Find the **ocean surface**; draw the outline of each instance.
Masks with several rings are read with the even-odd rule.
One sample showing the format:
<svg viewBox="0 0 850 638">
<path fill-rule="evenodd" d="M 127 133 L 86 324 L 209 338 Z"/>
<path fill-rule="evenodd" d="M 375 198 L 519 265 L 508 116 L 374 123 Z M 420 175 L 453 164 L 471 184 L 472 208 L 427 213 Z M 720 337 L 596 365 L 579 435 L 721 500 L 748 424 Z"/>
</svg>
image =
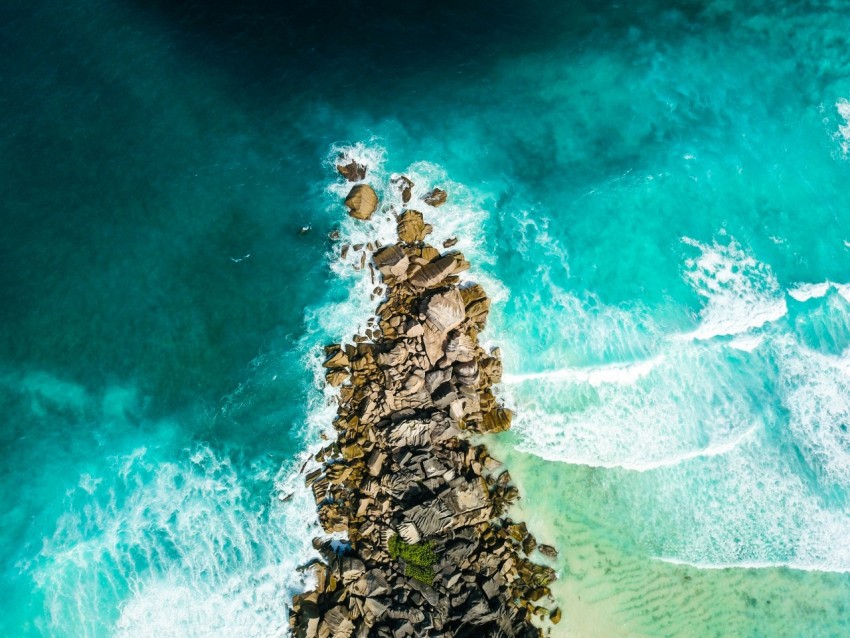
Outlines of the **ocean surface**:
<svg viewBox="0 0 850 638">
<path fill-rule="evenodd" d="M 321 345 L 350 337 L 371 313 L 370 282 L 335 256 L 334 229 L 348 242 L 391 228 L 358 225 L 345 217 L 333 159 L 341 151 L 369 163 L 376 186 L 396 172 L 412 176 L 418 197 L 437 184 L 450 192 L 449 205 L 425 212 L 440 239 L 454 235 L 495 302 L 485 340 L 502 349 L 506 373 L 500 393 L 517 414 L 513 431 L 487 439 L 525 495 L 516 509 L 540 540 L 558 546 L 556 595 L 564 615 L 552 636 L 834 637 L 850 635 L 850 101 L 850 5 L 844 1 L 584 2 L 300 2 L 183 2 L 116 0 L 4 0 L 0 5 L 0 543 L 0 637 L 284 637 L 288 598 L 307 585 L 295 568 L 311 558 L 316 512 L 299 473 L 334 414 L 319 371 Z"/>
</svg>

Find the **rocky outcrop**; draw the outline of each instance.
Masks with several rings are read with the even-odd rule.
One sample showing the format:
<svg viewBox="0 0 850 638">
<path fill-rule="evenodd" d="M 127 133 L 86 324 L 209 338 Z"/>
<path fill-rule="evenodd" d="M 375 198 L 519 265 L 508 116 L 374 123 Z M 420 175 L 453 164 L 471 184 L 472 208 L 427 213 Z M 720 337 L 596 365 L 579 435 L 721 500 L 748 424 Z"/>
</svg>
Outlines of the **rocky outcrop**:
<svg viewBox="0 0 850 638">
<path fill-rule="evenodd" d="M 290 624 L 297 638 L 446 636 L 541 637 L 541 622 L 559 622 L 562 613 L 539 603 L 551 599 L 548 587 L 555 575 L 551 568 L 531 561 L 530 554 L 555 556 L 554 548 L 538 544 L 525 525 L 506 518 L 506 510 L 519 495 L 508 474 L 483 446 L 471 443 L 470 434 L 504 431 L 510 427 L 512 413 L 499 404 L 491 389 L 503 375 L 498 349 L 485 351 L 477 341 L 489 311 L 489 300 L 480 285 L 461 283 L 458 274 L 470 266 L 459 252 L 441 253 L 424 241 L 431 229 L 418 211 L 405 210 L 398 217 L 398 242 L 373 252 L 372 266 L 386 285 L 386 294 L 366 334 L 354 337 L 355 345 L 331 345 L 326 348 L 327 381 L 339 389 L 339 406 L 334 424 L 338 438 L 315 455 L 322 466 L 305 477 L 315 496 L 321 524 L 326 532 L 347 534 L 348 544 L 338 551 L 321 538 L 313 541 L 323 559 L 308 566 L 315 574 L 316 589 L 294 597 Z M 358 191 L 359 201 L 352 201 L 356 185 L 345 202 L 358 218 L 368 218 L 378 205 L 374 191 Z M 393 184 L 403 192 L 413 185 L 404 177 Z M 445 192 L 434 189 L 435 205 L 445 203 Z"/>
</svg>

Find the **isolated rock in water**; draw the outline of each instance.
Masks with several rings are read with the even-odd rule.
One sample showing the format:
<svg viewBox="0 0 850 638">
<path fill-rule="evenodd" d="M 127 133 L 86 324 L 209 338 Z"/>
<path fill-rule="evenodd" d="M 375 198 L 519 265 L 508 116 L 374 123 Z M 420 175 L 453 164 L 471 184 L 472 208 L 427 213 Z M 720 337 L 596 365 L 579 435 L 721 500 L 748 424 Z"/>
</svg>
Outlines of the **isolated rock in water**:
<svg viewBox="0 0 850 638">
<path fill-rule="evenodd" d="M 430 225 L 425 224 L 422 213 L 414 210 L 408 210 L 399 219 L 397 229 L 399 238 L 402 242 L 409 243 L 421 242 L 432 229 Z"/>
<path fill-rule="evenodd" d="M 541 553 L 548 557 L 553 558 L 557 558 L 558 554 L 557 550 L 553 547 L 549 545 L 544 544 L 540 544 L 536 547 Z"/>
<path fill-rule="evenodd" d="M 367 170 L 365 166 L 358 163 L 352 160 L 350 163 L 343 165 L 337 165 L 337 170 L 347 181 L 354 182 L 361 181 L 365 178 Z"/>
<path fill-rule="evenodd" d="M 454 287 L 444 292 L 436 294 L 429 298 L 425 312 L 427 325 L 437 332 L 446 333 L 459 325 L 465 319 L 465 310 L 462 298 L 459 291 Z"/>
<path fill-rule="evenodd" d="M 435 207 L 439 207 L 446 203 L 447 199 L 447 192 L 439 188 L 434 188 L 430 194 L 425 197 L 424 201 L 429 205 Z"/>
<path fill-rule="evenodd" d="M 358 184 L 352 188 L 345 201 L 345 205 L 349 208 L 349 214 L 356 219 L 367 220 L 371 218 L 378 205 L 378 199 L 374 190 L 371 186 L 364 184 Z"/>
<path fill-rule="evenodd" d="M 393 183 L 399 190 L 402 196 L 403 203 L 408 203 L 412 196 L 412 190 L 415 184 L 406 176 L 402 175 L 393 179 Z"/>
</svg>

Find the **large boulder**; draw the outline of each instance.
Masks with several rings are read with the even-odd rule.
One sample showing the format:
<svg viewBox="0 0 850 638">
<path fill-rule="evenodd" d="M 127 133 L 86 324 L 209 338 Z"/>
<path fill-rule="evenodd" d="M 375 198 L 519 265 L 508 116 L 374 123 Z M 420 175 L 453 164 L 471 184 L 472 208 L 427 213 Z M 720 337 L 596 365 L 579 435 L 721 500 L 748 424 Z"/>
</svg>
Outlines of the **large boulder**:
<svg viewBox="0 0 850 638">
<path fill-rule="evenodd" d="M 341 561 L 340 566 L 343 582 L 349 584 L 359 579 L 365 572 L 365 566 L 362 560 L 352 557 L 344 557 Z"/>
<path fill-rule="evenodd" d="M 366 184 L 358 184 L 352 188 L 345 200 L 345 204 L 349 209 L 349 215 L 357 219 L 364 220 L 370 219 L 378 205 L 378 200 L 377 195 L 372 187 Z"/>
<path fill-rule="evenodd" d="M 398 237 L 402 242 L 409 243 L 414 243 L 423 241 L 426 235 L 431 232 L 432 228 L 430 225 L 424 223 L 424 219 L 422 213 L 414 210 L 408 210 L 399 218 L 397 226 Z"/>
<path fill-rule="evenodd" d="M 465 317 L 465 307 L 460 293 L 455 287 L 444 292 L 433 295 L 428 300 L 425 312 L 427 326 L 436 331 L 444 334 L 460 325 Z"/>
<path fill-rule="evenodd" d="M 348 610 L 341 605 L 338 605 L 325 613 L 323 620 L 323 624 L 325 624 L 330 634 L 333 638 L 349 638 L 354 630 L 354 625 L 351 620 Z M 320 627 L 320 634 L 323 632 Z"/>
<path fill-rule="evenodd" d="M 449 275 L 455 272 L 456 262 L 452 255 L 441 258 L 434 262 L 423 265 L 411 275 L 410 282 L 417 287 L 425 288 L 432 287 L 441 282 Z"/>
<path fill-rule="evenodd" d="M 425 349 L 426 356 L 432 366 L 436 364 L 443 357 L 444 353 L 445 334 L 441 331 L 436 329 L 428 323 L 426 323 L 423 332 L 423 342 Z"/>
<path fill-rule="evenodd" d="M 297 610 L 298 622 L 295 632 L 295 638 L 317 638 L 320 621 L 320 612 L 317 604 L 313 601 L 305 599 Z"/>
<path fill-rule="evenodd" d="M 472 339 L 468 334 L 460 332 L 453 332 L 450 336 L 446 344 L 446 354 L 450 361 L 471 362 L 475 359 L 475 345 Z"/>
<path fill-rule="evenodd" d="M 409 258 L 404 252 L 399 245 L 394 244 L 381 249 L 373 255 L 373 259 L 380 272 L 385 276 L 392 276 L 398 278 L 404 277 L 410 263 Z"/>
<path fill-rule="evenodd" d="M 456 514 L 477 510 L 485 507 L 490 504 L 488 494 L 483 485 L 478 481 L 472 481 L 470 482 L 463 482 L 441 495 L 441 500 L 446 506 L 448 510 Z"/>
</svg>

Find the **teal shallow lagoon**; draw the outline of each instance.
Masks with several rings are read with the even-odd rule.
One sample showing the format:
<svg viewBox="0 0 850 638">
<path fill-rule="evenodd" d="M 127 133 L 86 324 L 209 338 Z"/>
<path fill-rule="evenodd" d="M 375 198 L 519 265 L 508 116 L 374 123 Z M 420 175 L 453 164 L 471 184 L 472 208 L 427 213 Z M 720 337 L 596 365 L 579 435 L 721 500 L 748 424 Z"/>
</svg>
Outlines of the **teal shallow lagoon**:
<svg viewBox="0 0 850 638">
<path fill-rule="evenodd" d="M 292 570 L 309 555 L 311 505 L 297 489 L 302 458 L 318 438 L 325 408 L 311 373 L 313 348 L 349 334 L 371 306 L 342 268 L 330 268 L 328 232 L 342 223 L 327 157 L 338 140 L 361 141 L 374 166 L 451 184 L 454 206 L 432 222 L 457 236 L 496 303 L 488 338 L 503 349 L 507 374 L 503 392 L 518 412 L 517 425 L 499 451 L 527 495 L 523 515 L 541 537 L 559 544 L 565 635 L 743 635 L 831 636 L 847 634 L 850 446 L 848 392 L 848 111 L 850 65 L 843 33 L 849 14 L 844 4 L 673 4 L 499 7 L 497 11 L 441 10 L 429 21 L 412 15 L 376 20 L 356 62 L 338 56 L 346 36 L 321 29 L 287 47 L 286 17 L 258 5 L 241 14 L 188 5 L 179 11 L 120 2 L 4 4 L 0 165 L 4 233 L 0 234 L 2 458 L 1 592 L 11 611 L 0 618 L 0 635 L 131 636 L 283 635 L 286 598 L 302 585 Z"/>
</svg>

